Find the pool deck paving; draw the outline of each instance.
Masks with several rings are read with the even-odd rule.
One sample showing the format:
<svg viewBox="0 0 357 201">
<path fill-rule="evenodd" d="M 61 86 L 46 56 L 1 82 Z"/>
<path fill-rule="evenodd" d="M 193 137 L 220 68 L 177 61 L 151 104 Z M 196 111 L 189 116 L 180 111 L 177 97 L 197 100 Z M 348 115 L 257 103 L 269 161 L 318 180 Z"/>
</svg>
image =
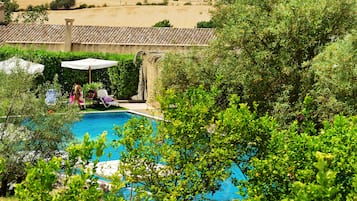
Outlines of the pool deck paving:
<svg viewBox="0 0 357 201">
<path fill-rule="evenodd" d="M 161 113 L 160 114 L 160 110 L 146 103 L 134 103 L 126 102 L 122 102 L 119 104 L 121 108 L 122 107 L 134 112 L 143 114 L 151 116 L 158 118 L 162 118 L 163 117 Z"/>
</svg>

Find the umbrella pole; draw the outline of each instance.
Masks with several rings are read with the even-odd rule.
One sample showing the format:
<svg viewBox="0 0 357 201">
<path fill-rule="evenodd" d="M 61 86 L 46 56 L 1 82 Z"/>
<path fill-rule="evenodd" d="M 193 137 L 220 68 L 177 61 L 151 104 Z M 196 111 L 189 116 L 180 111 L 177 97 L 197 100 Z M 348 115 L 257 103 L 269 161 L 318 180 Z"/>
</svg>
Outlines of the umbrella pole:
<svg viewBox="0 0 357 201">
<path fill-rule="evenodd" d="M 89 70 L 88 75 L 89 85 L 91 82 L 91 66 L 89 66 Z"/>
</svg>

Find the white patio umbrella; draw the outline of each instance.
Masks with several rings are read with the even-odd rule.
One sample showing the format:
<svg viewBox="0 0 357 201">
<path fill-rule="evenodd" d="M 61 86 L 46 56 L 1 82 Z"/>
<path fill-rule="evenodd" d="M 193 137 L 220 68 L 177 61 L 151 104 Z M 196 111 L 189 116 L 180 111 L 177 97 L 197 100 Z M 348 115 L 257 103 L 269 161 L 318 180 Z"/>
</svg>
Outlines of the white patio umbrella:
<svg viewBox="0 0 357 201">
<path fill-rule="evenodd" d="M 44 65 L 31 62 L 20 58 L 14 57 L 10 58 L 10 59 L 3 61 L 0 62 L 0 70 L 6 71 L 4 72 L 8 74 L 9 74 L 14 70 L 17 68 L 20 68 L 27 71 L 27 72 L 31 74 L 38 73 L 42 73 L 44 69 Z"/>
<path fill-rule="evenodd" d="M 101 69 L 110 67 L 115 66 L 118 64 L 118 61 L 106 60 L 90 58 L 88 58 L 86 59 L 77 60 L 71 61 L 62 61 L 61 63 L 61 67 L 69 68 L 73 69 L 82 70 L 88 70 L 88 78 L 90 84 L 91 82 L 91 70 Z"/>
</svg>

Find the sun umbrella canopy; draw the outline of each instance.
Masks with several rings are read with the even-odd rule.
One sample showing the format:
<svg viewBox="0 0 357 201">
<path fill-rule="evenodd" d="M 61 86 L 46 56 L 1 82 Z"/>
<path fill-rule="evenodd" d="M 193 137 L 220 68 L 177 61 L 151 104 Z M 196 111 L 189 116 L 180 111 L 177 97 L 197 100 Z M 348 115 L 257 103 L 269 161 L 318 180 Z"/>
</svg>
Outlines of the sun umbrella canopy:
<svg viewBox="0 0 357 201">
<path fill-rule="evenodd" d="M 61 63 L 61 67 L 69 68 L 73 69 L 82 70 L 88 70 L 89 74 L 89 84 L 91 81 L 91 70 L 101 69 L 110 67 L 115 66 L 118 64 L 118 61 L 106 60 L 90 58 L 88 58 L 86 59 L 77 60 L 71 61 L 62 61 Z"/>
<path fill-rule="evenodd" d="M 44 69 L 44 65 L 35 63 L 21 59 L 22 58 L 13 57 L 9 59 L 4 61 L 1 61 L 0 64 L 0 70 L 6 71 L 4 72 L 8 74 L 9 74 L 14 70 L 17 68 L 20 68 L 27 71 L 27 72 L 31 74 L 38 73 L 42 73 Z"/>
</svg>

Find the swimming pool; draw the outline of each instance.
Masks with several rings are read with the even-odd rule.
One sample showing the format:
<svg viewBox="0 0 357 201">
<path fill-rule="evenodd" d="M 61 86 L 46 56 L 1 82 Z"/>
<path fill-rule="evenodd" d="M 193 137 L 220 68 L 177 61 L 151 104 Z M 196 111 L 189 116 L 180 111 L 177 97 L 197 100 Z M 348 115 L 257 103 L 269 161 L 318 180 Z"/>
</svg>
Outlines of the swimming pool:
<svg viewBox="0 0 357 201">
<path fill-rule="evenodd" d="M 73 124 L 72 128 L 72 132 L 74 133 L 76 140 L 82 141 L 87 132 L 92 140 L 96 139 L 101 134 L 105 131 L 107 132 L 107 136 L 106 136 L 108 143 L 118 139 L 118 136 L 115 135 L 115 131 L 113 130 L 115 125 L 120 126 L 124 126 L 124 124 L 134 117 L 141 117 L 139 115 L 127 112 L 107 112 L 103 113 L 92 113 L 84 114 L 82 120 Z M 120 152 L 124 150 L 120 147 L 117 149 L 112 148 L 114 147 L 108 146 L 105 150 L 104 155 L 98 160 L 101 161 L 118 160 L 120 157 Z M 112 157 L 108 157 L 109 153 L 111 153 Z M 153 123 L 155 127 L 155 122 L 153 119 Z"/>
<path fill-rule="evenodd" d="M 142 117 L 136 114 L 125 112 L 108 112 L 104 113 L 92 113 L 84 114 L 82 120 L 73 124 L 72 131 L 78 140 L 82 140 L 85 134 L 88 133 L 91 139 L 96 139 L 103 131 L 107 131 L 107 140 L 110 142 L 118 139 L 113 129 L 115 125 L 122 126 L 130 119 L 134 117 Z M 235 199 L 242 200 L 242 196 L 235 194 L 238 190 L 232 182 L 233 178 L 240 180 L 245 180 L 245 176 L 237 166 L 232 166 L 232 176 L 223 182 L 221 188 L 213 195 L 209 194 L 204 197 L 208 198 L 212 200 L 223 201 L 227 201 Z M 105 155 L 100 158 L 100 161 L 118 160 L 120 157 L 120 152 L 124 150 L 122 148 L 116 149 L 109 146 L 105 150 Z M 109 153 L 113 153 L 111 157 L 107 157 Z M 156 123 L 153 119 L 153 126 L 155 127 Z"/>
</svg>

